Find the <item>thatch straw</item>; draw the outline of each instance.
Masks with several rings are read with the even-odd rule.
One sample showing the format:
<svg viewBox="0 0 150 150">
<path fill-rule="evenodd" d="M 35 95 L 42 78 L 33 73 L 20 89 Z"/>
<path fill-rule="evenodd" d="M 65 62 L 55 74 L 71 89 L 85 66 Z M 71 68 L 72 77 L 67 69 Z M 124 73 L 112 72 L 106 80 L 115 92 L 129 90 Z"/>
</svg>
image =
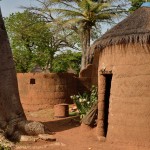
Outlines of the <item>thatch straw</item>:
<svg viewBox="0 0 150 150">
<path fill-rule="evenodd" d="M 95 48 L 99 50 L 101 50 L 107 46 L 109 46 L 121 44 L 138 43 L 142 43 L 140 44 L 149 43 L 150 41 L 150 8 L 148 7 L 141 7 L 125 19 L 108 31 L 100 38 L 96 41 L 94 43 L 92 47 L 92 49 Z"/>
</svg>

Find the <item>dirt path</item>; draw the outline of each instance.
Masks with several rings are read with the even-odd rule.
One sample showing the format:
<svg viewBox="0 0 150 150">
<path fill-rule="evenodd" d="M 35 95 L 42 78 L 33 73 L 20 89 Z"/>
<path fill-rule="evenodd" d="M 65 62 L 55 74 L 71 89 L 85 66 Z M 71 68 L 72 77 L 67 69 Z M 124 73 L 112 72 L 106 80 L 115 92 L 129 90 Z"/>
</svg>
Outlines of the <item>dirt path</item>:
<svg viewBox="0 0 150 150">
<path fill-rule="evenodd" d="M 52 114 L 50 117 L 49 113 L 50 114 L 54 113 L 52 111 L 54 110 L 42 110 L 39 112 L 26 112 L 27 118 L 30 120 L 34 120 L 43 122 L 46 127 L 53 133 L 56 138 L 56 142 L 51 142 L 40 140 L 36 142 L 22 142 L 17 144 L 16 149 L 17 150 L 25 150 L 23 149 L 32 150 L 150 150 L 142 147 L 135 147 L 119 144 L 121 145 L 116 145 L 105 142 L 100 142 L 97 138 L 95 132 L 96 134 L 96 129 L 91 129 L 86 127 L 82 125 L 78 122 L 78 117 L 70 117 L 62 119 L 54 119 Z"/>
</svg>

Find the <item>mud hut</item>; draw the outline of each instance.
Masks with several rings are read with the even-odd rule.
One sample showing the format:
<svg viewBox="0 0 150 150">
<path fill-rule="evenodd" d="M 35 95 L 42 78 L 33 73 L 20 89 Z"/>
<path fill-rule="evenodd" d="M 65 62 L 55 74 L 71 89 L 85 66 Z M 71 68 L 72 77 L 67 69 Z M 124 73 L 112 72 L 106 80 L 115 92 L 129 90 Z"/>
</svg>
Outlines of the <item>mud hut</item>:
<svg viewBox="0 0 150 150">
<path fill-rule="evenodd" d="M 98 81 L 98 117 L 97 134 L 100 139 L 104 139 L 108 142 L 129 144 L 133 145 L 150 146 L 150 3 L 146 3 L 141 7 L 106 33 L 99 39 L 93 44 L 93 48 L 97 54 L 93 66 L 96 66 L 93 72 L 97 72 Z"/>
</svg>

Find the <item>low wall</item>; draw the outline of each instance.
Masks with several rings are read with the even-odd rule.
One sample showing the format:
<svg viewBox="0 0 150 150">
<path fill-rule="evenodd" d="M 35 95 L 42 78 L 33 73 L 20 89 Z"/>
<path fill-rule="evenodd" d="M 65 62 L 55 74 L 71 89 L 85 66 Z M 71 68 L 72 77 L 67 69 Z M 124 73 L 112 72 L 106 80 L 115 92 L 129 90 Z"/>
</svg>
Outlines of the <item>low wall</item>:
<svg viewBox="0 0 150 150">
<path fill-rule="evenodd" d="M 56 104 L 63 103 L 72 103 L 72 101 L 70 98 L 71 95 L 77 94 L 77 86 L 78 80 L 75 76 L 74 74 L 68 73 L 57 73 L 59 74 L 53 73 L 46 73 L 48 74 L 42 73 L 18 73 L 17 75 L 19 91 L 20 95 L 21 102 L 23 106 L 24 109 L 29 111 L 32 110 L 36 110 L 43 109 L 48 107 L 52 107 Z"/>
</svg>

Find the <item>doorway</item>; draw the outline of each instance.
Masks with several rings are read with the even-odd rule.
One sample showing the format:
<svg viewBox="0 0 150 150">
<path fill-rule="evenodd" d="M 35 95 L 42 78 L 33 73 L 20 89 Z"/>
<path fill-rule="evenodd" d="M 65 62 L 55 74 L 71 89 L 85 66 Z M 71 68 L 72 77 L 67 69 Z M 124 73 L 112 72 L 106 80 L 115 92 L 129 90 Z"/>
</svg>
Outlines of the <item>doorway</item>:
<svg viewBox="0 0 150 150">
<path fill-rule="evenodd" d="M 98 118 L 97 123 L 98 121 L 97 126 L 97 133 L 98 137 L 104 137 L 106 138 L 108 130 L 108 125 L 110 124 L 108 124 L 109 108 L 109 103 L 111 88 L 112 74 L 113 73 L 109 72 L 104 71 L 106 72 L 101 72 L 98 80 Z"/>
<path fill-rule="evenodd" d="M 105 138 L 107 136 L 108 124 L 109 109 L 109 105 L 110 93 L 111 88 L 112 74 L 104 74 L 105 78 L 105 88 L 104 103 L 104 132 Z"/>
</svg>

